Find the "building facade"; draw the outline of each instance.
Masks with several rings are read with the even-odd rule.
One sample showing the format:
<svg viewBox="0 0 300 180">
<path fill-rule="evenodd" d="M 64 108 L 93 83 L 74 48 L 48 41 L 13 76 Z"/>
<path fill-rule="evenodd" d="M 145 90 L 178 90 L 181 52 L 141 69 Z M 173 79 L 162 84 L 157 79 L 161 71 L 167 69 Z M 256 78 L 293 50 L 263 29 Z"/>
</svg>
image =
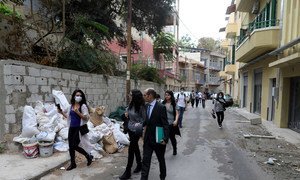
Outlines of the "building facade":
<svg viewBox="0 0 300 180">
<path fill-rule="evenodd" d="M 259 114 L 263 120 L 273 121 L 278 127 L 287 128 L 300 132 L 300 115 L 299 111 L 300 105 L 300 71 L 296 70 L 300 68 L 300 12 L 300 1 L 296 0 L 261 0 L 257 1 L 237 0 L 233 4 L 236 8 L 233 13 L 236 17 L 236 36 L 232 37 L 235 39 L 235 61 L 241 64 L 236 69 L 235 74 L 238 74 L 238 79 L 239 85 L 238 90 L 240 95 L 239 98 L 240 106 L 245 108 L 250 112 Z"/>
</svg>

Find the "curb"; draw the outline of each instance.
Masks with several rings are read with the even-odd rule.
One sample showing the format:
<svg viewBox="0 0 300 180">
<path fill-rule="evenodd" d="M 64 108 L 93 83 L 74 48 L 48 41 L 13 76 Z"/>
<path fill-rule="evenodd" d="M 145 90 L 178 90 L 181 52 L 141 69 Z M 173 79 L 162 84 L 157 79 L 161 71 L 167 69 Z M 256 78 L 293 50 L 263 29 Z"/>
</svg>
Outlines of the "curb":
<svg viewBox="0 0 300 180">
<path fill-rule="evenodd" d="M 48 174 L 52 171 L 62 166 L 68 162 L 69 160 L 68 158 L 67 160 L 49 169 L 45 171 L 40 173 L 40 174 L 35 176 L 31 178 L 28 179 L 30 180 L 38 180 L 42 178 L 44 176 Z"/>
</svg>

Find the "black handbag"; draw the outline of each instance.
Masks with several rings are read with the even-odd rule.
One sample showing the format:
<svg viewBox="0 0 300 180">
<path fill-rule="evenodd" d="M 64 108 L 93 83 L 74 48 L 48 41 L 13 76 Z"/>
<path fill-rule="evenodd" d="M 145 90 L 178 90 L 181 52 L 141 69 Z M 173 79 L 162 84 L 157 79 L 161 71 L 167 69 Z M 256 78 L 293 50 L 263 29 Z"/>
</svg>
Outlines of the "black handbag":
<svg viewBox="0 0 300 180">
<path fill-rule="evenodd" d="M 81 135 L 84 135 L 88 133 L 89 131 L 87 124 L 85 124 L 79 127 L 81 128 L 79 129 L 80 131 Z"/>
</svg>

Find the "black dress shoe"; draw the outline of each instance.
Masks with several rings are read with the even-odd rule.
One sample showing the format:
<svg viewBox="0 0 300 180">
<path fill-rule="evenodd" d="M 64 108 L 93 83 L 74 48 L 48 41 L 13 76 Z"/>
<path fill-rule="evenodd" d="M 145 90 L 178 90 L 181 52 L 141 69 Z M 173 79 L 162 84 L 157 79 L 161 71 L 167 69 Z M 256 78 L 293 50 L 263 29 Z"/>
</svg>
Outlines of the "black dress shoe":
<svg viewBox="0 0 300 180">
<path fill-rule="evenodd" d="M 177 150 L 173 150 L 173 155 L 177 155 Z"/>
<path fill-rule="evenodd" d="M 91 156 L 90 154 L 87 158 L 87 166 L 90 166 L 92 162 L 93 158 L 92 154 Z"/>
<path fill-rule="evenodd" d="M 76 164 L 72 164 L 65 170 L 69 171 L 76 168 L 77 167 Z"/>
<path fill-rule="evenodd" d="M 126 180 L 130 178 L 131 177 L 131 173 L 130 170 L 126 170 L 119 178 L 121 180 Z"/>
<path fill-rule="evenodd" d="M 134 169 L 133 173 L 139 173 L 140 172 L 142 168 L 142 164 L 140 163 L 138 163 L 136 168 Z"/>
</svg>

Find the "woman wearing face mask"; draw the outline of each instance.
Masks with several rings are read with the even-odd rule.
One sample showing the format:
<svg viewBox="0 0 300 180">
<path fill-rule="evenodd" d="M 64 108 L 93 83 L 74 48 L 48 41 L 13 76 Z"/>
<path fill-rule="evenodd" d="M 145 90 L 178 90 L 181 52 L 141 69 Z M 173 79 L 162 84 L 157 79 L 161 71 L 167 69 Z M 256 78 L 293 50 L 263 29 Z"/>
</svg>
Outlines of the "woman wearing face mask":
<svg viewBox="0 0 300 180">
<path fill-rule="evenodd" d="M 218 122 L 219 128 L 222 128 L 222 123 L 224 119 L 224 114 L 226 101 L 225 101 L 223 92 L 219 92 L 217 95 L 216 102 L 215 100 L 214 107 L 214 112 L 215 112 L 217 116 L 217 120 Z"/>
<path fill-rule="evenodd" d="M 88 108 L 87 105 L 85 95 L 81 90 L 75 90 L 72 95 L 71 100 L 71 106 L 69 112 L 66 114 L 61 111 L 59 108 L 59 112 L 65 116 L 68 120 L 69 128 L 68 136 L 69 148 L 69 152 L 71 160 L 71 164 L 70 165 L 66 170 L 68 171 L 73 169 L 76 168 L 75 155 L 75 150 L 85 156 L 87 160 L 87 165 L 89 166 L 92 162 L 93 156 L 89 155 L 83 148 L 79 147 L 80 139 L 80 127 L 85 124 L 86 124 L 89 118 Z"/>
</svg>

